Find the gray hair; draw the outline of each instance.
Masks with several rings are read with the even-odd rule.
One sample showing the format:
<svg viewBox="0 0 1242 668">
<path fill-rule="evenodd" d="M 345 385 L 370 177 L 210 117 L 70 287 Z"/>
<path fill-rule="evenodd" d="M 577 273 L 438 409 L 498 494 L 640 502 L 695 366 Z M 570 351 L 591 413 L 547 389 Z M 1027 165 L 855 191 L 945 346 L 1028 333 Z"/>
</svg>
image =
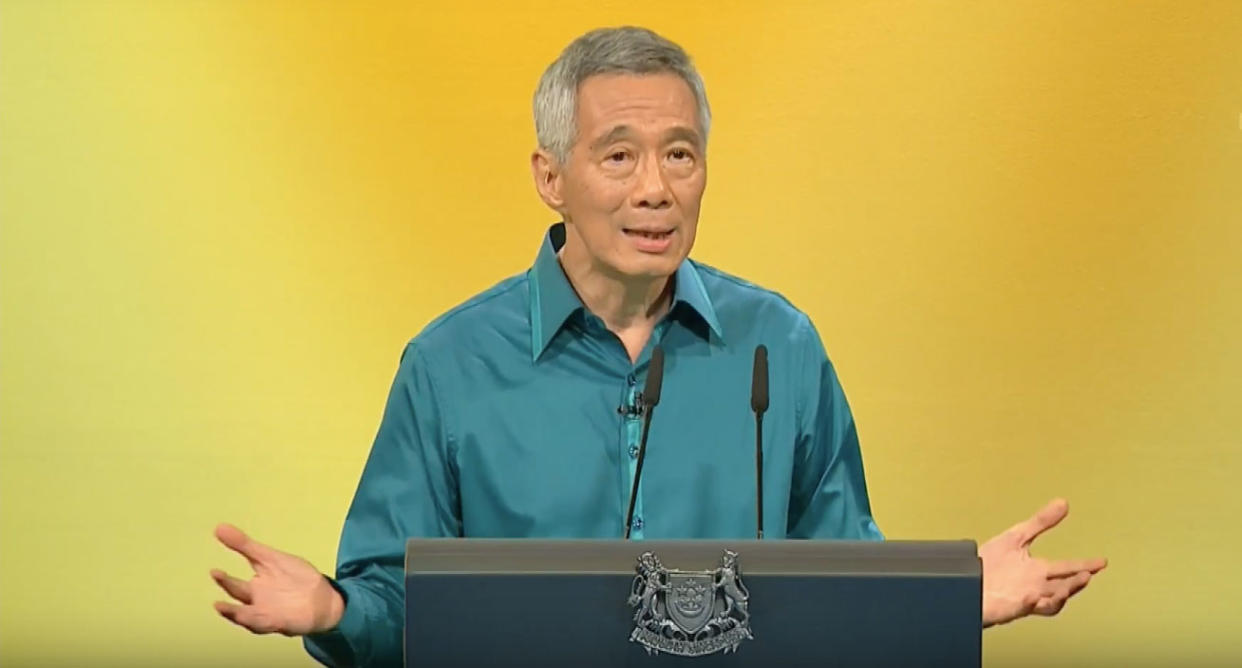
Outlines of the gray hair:
<svg viewBox="0 0 1242 668">
<path fill-rule="evenodd" d="M 638 74 L 673 73 L 685 81 L 695 97 L 700 130 L 706 143 L 711 116 L 703 82 L 685 51 L 676 44 L 645 28 L 627 27 L 595 29 L 574 40 L 544 72 L 535 91 L 533 103 L 536 132 L 539 147 L 549 152 L 562 163 L 566 160 L 576 137 L 576 108 L 578 88 L 590 76 L 609 73 Z"/>
</svg>

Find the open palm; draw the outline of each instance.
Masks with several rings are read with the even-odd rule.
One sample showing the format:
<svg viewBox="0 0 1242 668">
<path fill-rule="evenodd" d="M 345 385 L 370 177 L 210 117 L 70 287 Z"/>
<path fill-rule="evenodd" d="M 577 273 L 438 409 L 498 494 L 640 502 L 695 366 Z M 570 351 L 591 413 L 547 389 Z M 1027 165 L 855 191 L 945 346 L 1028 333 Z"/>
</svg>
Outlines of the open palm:
<svg viewBox="0 0 1242 668">
<path fill-rule="evenodd" d="M 983 622 L 985 626 L 1005 623 L 1031 614 L 1054 615 L 1060 611 L 1068 599 L 1086 586 L 1093 576 L 1107 565 L 1107 560 L 1101 558 L 1052 562 L 1032 557 L 1029 548 L 1033 541 L 1045 531 L 1057 525 L 1068 513 L 1068 505 L 1063 499 L 1055 499 L 1029 519 L 1017 524 L 983 544 L 978 551 L 983 567 Z"/>
<path fill-rule="evenodd" d="M 331 629 L 338 622 L 343 611 L 343 602 L 336 591 L 310 562 L 300 557 L 280 551 L 253 540 L 235 526 L 221 523 L 215 530 L 215 535 L 223 544 L 244 556 L 255 573 L 249 581 L 228 575 L 224 570 L 212 569 L 211 576 L 237 603 L 218 601 L 213 605 L 221 616 L 258 634 L 275 633 L 293 636 Z"/>
</svg>

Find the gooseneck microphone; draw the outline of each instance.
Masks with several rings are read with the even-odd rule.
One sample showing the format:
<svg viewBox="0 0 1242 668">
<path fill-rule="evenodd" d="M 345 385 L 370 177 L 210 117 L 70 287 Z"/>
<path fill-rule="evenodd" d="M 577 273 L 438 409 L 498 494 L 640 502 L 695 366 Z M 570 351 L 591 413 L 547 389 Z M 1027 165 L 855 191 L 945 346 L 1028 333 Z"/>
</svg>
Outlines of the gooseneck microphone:
<svg viewBox="0 0 1242 668">
<path fill-rule="evenodd" d="M 756 497 L 757 519 L 757 539 L 763 539 L 763 465 L 762 432 L 763 413 L 768 409 L 769 402 L 768 383 L 768 367 L 767 348 L 761 344 L 755 348 L 754 358 L 751 397 L 751 407 L 755 414 L 756 432 L 756 447 L 755 451 L 756 465 Z"/>
<path fill-rule="evenodd" d="M 645 459 L 645 452 L 651 421 L 655 406 L 659 403 L 662 381 L 664 356 L 662 348 L 657 345 L 652 350 L 646 381 L 641 396 L 643 424 L 640 443 L 637 453 L 636 466 L 625 519 L 624 539 L 630 538 L 637 493 Z"/>
</svg>

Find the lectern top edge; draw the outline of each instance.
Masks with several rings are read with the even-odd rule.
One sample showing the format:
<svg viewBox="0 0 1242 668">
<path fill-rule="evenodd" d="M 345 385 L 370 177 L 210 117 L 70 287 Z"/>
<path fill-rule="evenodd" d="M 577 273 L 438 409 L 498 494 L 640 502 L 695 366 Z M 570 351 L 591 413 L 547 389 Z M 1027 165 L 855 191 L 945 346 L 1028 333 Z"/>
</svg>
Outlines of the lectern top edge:
<svg viewBox="0 0 1242 668">
<path fill-rule="evenodd" d="M 742 570 L 753 575 L 844 574 L 904 574 L 910 576 L 978 576 L 982 572 L 974 541 L 895 541 L 733 540 L 646 540 L 638 541 L 579 539 L 429 539 L 410 539 L 406 544 L 406 575 L 463 573 L 484 574 L 625 574 L 634 572 L 636 557 L 645 552 L 655 552 L 669 568 L 697 570 L 714 563 L 725 549 L 738 553 Z"/>
</svg>

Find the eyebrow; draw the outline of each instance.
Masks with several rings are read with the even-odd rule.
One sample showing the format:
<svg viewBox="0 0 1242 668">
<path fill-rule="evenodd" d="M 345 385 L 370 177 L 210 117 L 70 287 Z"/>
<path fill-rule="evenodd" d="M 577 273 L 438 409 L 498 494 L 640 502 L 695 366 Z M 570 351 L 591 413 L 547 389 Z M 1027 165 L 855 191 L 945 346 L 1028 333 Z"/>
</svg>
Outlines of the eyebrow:
<svg viewBox="0 0 1242 668">
<path fill-rule="evenodd" d="M 663 144 L 681 140 L 693 144 L 696 148 L 701 147 L 701 139 L 699 133 L 694 129 L 684 126 L 676 126 L 665 132 Z M 619 140 L 628 138 L 634 133 L 629 125 L 616 125 L 609 132 L 592 143 L 591 148 L 596 149 Z"/>
<path fill-rule="evenodd" d="M 674 141 L 685 141 L 691 144 L 697 148 L 701 147 L 701 138 L 699 133 L 695 130 L 685 126 L 676 126 L 665 133 L 665 143 L 670 143 Z"/>
<path fill-rule="evenodd" d="M 609 132 L 592 143 L 592 149 L 597 149 L 601 147 L 627 137 L 632 134 L 631 128 L 626 125 L 616 125 Z"/>
</svg>

